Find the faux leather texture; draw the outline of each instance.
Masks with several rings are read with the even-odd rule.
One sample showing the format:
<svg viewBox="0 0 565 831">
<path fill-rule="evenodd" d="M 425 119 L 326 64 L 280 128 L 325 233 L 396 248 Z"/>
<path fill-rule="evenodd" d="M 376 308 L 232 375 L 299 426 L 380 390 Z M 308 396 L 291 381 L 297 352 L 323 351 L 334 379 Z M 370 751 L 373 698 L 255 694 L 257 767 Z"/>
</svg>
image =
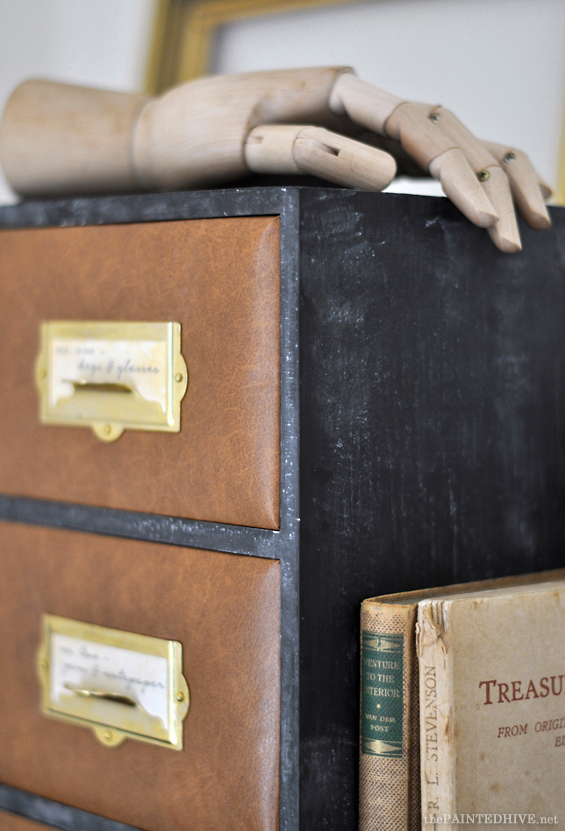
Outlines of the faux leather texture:
<svg viewBox="0 0 565 831">
<path fill-rule="evenodd" d="M 0 522 L 0 665 L 3 669 L 0 691 L 0 781 L 149 831 L 275 831 L 278 827 L 280 699 L 280 571 L 278 561 L 183 548 Z M 52 720 L 40 713 L 40 687 L 36 670 L 36 655 L 40 640 L 41 614 L 46 612 L 78 620 L 181 642 L 192 704 L 184 724 L 184 750 L 180 752 L 127 740 L 118 748 L 103 747 L 89 729 Z"/>
<path fill-rule="evenodd" d="M 86 227 L 7 230 L 0 232 L 0 292 L 2 296 L 0 354 L 0 492 L 11 494 L 273 529 L 279 527 L 279 378 L 280 352 L 279 219 L 274 217 L 244 217 Z M 189 386 L 182 404 L 180 434 L 127 430 L 115 444 L 104 444 L 87 428 L 40 425 L 34 375 L 40 325 L 43 320 L 179 321 L 182 328 L 182 351 L 188 366 Z"/>
<path fill-rule="evenodd" d="M 47 831 L 52 826 L 46 826 L 23 817 L 19 816 L 0 810 L 0 827 L 1 831 Z"/>
</svg>

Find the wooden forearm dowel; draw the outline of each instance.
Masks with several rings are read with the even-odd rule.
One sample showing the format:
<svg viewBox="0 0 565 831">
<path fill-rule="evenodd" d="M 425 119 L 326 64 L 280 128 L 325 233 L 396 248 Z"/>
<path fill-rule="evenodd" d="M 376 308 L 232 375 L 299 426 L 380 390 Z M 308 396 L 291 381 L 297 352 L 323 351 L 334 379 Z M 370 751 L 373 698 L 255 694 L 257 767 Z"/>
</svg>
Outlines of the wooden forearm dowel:
<svg viewBox="0 0 565 831">
<path fill-rule="evenodd" d="M 244 145 L 250 130 L 261 124 L 308 122 L 341 128 L 345 122 L 330 111 L 327 104 L 332 87 L 343 68 L 312 68 L 205 78 L 175 88 L 158 98 L 103 91 L 46 81 L 27 81 L 17 88 L 7 104 L 0 129 L 0 157 L 7 179 L 15 190 L 23 196 L 192 188 L 233 180 L 248 173 L 244 157 Z"/>
<path fill-rule="evenodd" d="M 23 196 L 38 196 L 139 190 L 131 158 L 131 136 L 139 112 L 150 99 L 146 96 L 111 92 L 39 80 L 30 80 L 19 86 L 12 95 L 6 107 L 0 130 L 0 157 L 5 174 L 12 187 Z"/>
</svg>

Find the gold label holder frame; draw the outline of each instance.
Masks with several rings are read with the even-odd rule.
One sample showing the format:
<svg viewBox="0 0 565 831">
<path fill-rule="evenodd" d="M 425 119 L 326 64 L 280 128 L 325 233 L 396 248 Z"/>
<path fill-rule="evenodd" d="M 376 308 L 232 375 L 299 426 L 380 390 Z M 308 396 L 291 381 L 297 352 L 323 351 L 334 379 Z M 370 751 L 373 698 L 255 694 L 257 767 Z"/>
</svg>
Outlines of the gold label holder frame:
<svg viewBox="0 0 565 831">
<path fill-rule="evenodd" d="M 179 751 L 183 749 L 183 722 L 190 708 L 190 693 L 183 671 L 182 645 L 178 642 L 103 627 L 48 614 L 42 616 L 42 636 L 37 658 L 37 668 L 42 691 L 42 713 L 51 718 L 92 729 L 98 740 L 107 747 L 117 747 L 127 738 Z"/>
<path fill-rule="evenodd" d="M 181 325 L 176 322 L 53 321 L 42 323 L 40 334 L 40 348 L 35 367 L 35 379 L 40 398 L 40 420 L 43 424 L 91 427 L 99 439 L 108 443 L 117 440 L 126 429 L 172 432 L 179 432 L 181 424 L 181 402 L 187 390 L 188 382 L 187 366 L 181 352 Z"/>
</svg>

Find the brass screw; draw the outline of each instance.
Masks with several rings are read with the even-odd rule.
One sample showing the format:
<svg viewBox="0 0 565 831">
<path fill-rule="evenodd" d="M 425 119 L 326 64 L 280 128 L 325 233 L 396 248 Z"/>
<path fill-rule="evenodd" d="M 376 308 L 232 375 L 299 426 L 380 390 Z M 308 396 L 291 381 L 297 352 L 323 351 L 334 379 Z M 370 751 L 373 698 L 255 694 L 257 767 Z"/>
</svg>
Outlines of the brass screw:
<svg viewBox="0 0 565 831">
<path fill-rule="evenodd" d="M 435 123 L 437 123 L 440 119 L 440 114 L 436 112 L 435 112 L 433 113 L 432 113 L 428 116 L 431 121 Z"/>
<path fill-rule="evenodd" d="M 176 696 L 176 699 L 179 703 L 184 701 L 185 697 L 183 692 L 178 692 Z"/>
<path fill-rule="evenodd" d="M 516 158 L 516 154 L 513 152 L 508 152 L 504 157 L 504 159 L 503 159 L 505 163 L 509 163 L 513 162 Z"/>
<path fill-rule="evenodd" d="M 46 378 L 47 377 L 47 373 L 45 369 L 44 369 L 39 372 L 39 378 L 42 380 Z"/>
<path fill-rule="evenodd" d="M 477 172 L 477 177 L 480 182 L 486 182 L 490 177 L 490 172 L 487 170 L 483 170 L 478 173 Z"/>
<path fill-rule="evenodd" d="M 40 667 L 45 670 L 47 669 L 49 665 L 47 660 L 46 659 L 42 659 L 40 662 Z"/>
<path fill-rule="evenodd" d="M 112 740 L 113 736 L 112 732 L 108 730 L 103 733 L 103 739 L 108 742 L 109 742 Z"/>
<path fill-rule="evenodd" d="M 103 431 L 106 435 L 110 434 L 111 432 L 111 426 L 107 424 L 107 425 L 104 426 Z"/>
<path fill-rule="evenodd" d="M 175 377 L 175 381 L 179 383 L 182 382 L 183 378 L 183 376 L 181 373 L 177 373 Z"/>
</svg>

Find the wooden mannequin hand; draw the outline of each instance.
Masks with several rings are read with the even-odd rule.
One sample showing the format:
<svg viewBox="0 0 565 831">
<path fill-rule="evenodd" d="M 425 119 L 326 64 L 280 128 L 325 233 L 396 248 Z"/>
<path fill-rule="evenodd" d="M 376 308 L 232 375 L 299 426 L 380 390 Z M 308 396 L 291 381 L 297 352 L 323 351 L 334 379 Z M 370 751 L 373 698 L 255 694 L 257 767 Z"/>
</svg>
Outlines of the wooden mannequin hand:
<svg viewBox="0 0 565 831">
<path fill-rule="evenodd" d="M 397 165 L 390 154 L 352 138 L 362 128 L 383 137 L 413 158 L 423 169 L 441 181 L 444 191 L 472 222 L 487 228 L 496 245 L 505 252 L 517 251 L 521 247 L 514 209 L 514 201 L 528 223 L 538 229 L 551 224 L 542 197 L 551 193 L 521 152 L 477 140 L 450 112 L 439 107 L 407 102 L 357 79 L 347 67 L 273 71 L 206 78 L 176 87 L 158 98 L 101 91 L 41 81 L 27 81 L 16 90 L 7 105 L 0 130 L 0 157 L 9 183 L 23 196 L 152 189 L 165 190 L 201 187 L 233 181 L 252 171 L 275 173 L 312 173 L 344 186 L 381 191 L 395 175 Z"/>
<path fill-rule="evenodd" d="M 543 199 L 551 197 L 551 189 L 536 172 L 525 154 L 511 147 L 480 141 L 448 110 L 441 107 L 403 101 L 377 89 L 349 74 L 341 74 L 337 80 L 330 99 L 332 111 L 347 113 L 354 121 L 383 136 L 397 141 L 402 148 L 419 166 L 441 182 L 444 192 L 474 224 L 488 228 L 491 238 L 502 251 L 511 253 L 521 249 L 514 204 L 531 227 L 541 230 L 550 226 L 550 219 Z"/>
</svg>

